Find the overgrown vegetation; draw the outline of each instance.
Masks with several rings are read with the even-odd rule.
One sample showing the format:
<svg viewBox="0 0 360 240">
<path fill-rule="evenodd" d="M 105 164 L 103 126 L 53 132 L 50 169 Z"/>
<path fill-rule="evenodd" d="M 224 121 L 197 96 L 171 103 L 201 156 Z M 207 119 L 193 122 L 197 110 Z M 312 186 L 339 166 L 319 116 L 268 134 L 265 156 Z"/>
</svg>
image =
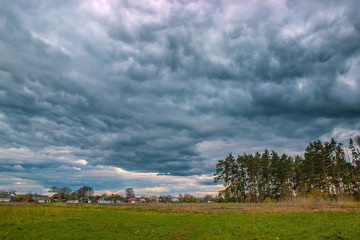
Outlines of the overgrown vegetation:
<svg viewBox="0 0 360 240">
<path fill-rule="evenodd" d="M 0 239 L 359 239 L 360 233 L 360 214 L 354 211 L 346 212 L 331 211 L 301 212 L 257 212 L 257 208 L 265 209 L 272 206 L 276 207 L 279 204 L 161 204 L 165 206 L 176 206 L 195 207 L 200 211 L 202 206 L 209 207 L 216 209 L 231 208 L 231 212 L 216 212 L 184 211 L 180 209 L 142 209 L 134 207 L 113 207 L 117 205 L 98 206 L 100 205 L 82 204 L 73 205 L 65 204 L 9 204 L 0 204 Z M 255 211 L 237 212 L 233 209 L 244 208 L 247 206 Z M 138 204 L 138 206 L 145 206 L 149 204 Z"/>
<path fill-rule="evenodd" d="M 292 157 L 285 154 L 278 155 L 278 152 L 265 150 L 261 155 L 258 151 L 254 154 L 247 154 L 239 155 L 236 159 L 231 153 L 223 160 L 219 160 L 216 166 L 216 172 L 214 175 L 215 182 L 223 182 L 225 189 L 219 192 L 219 196 L 226 201 L 237 202 L 269 202 L 287 199 L 295 196 L 300 197 L 337 199 L 346 198 L 350 199 L 353 198 L 359 200 L 360 196 L 360 152 L 358 147 L 354 146 L 353 140 L 350 139 L 348 151 L 345 153 L 343 145 L 332 138 L 330 142 L 323 142 L 319 140 L 309 144 L 305 150 L 304 157 L 298 156 Z M 358 145 L 360 140 L 356 139 Z"/>
</svg>

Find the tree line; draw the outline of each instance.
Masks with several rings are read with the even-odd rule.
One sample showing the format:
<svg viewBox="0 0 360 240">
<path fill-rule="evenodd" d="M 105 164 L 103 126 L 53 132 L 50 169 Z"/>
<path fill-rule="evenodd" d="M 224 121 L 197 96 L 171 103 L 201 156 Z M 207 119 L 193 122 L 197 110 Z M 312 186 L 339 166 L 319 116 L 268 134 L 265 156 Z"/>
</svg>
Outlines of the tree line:
<svg viewBox="0 0 360 240">
<path fill-rule="evenodd" d="M 109 194 L 93 195 L 94 191 L 92 187 L 88 186 L 83 186 L 76 190 L 72 191 L 72 189 L 68 187 L 61 187 L 53 186 L 47 191 L 54 194 L 47 201 L 57 201 L 64 202 L 72 200 L 77 200 L 80 202 L 92 202 L 96 203 L 100 200 L 107 200 L 113 203 L 125 203 L 130 198 L 135 197 L 135 190 L 132 188 L 125 188 L 125 195 L 113 194 Z M 196 197 L 190 194 L 186 193 L 184 194 L 178 194 L 178 196 L 169 195 L 160 195 L 159 197 L 153 196 L 142 196 L 137 198 L 144 200 L 140 202 L 145 202 L 149 203 L 153 202 L 170 203 L 195 203 L 224 202 L 223 198 L 206 194 L 205 196 L 201 197 Z M 15 195 L 11 199 L 12 202 L 37 202 L 47 196 L 36 193 L 18 194 L 17 195 L 15 189 L 5 193 L 11 192 Z"/>
<path fill-rule="evenodd" d="M 357 146 L 354 145 L 354 141 L 350 139 L 348 148 L 344 150 L 342 143 L 336 142 L 333 138 L 330 142 L 315 141 L 309 144 L 305 150 L 304 156 L 290 156 L 284 153 L 280 154 L 274 151 L 265 150 L 263 153 L 247 154 L 238 155 L 236 158 L 231 154 L 216 164 L 216 172 L 214 175 L 214 182 L 223 182 L 225 189 L 219 191 L 219 197 L 226 201 L 239 202 L 260 202 L 287 199 L 295 196 L 306 197 L 311 197 L 313 196 L 338 199 L 339 197 L 350 196 L 360 200 L 360 138 L 356 137 Z"/>
<path fill-rule="evenodd" d="M 59 198 L 66 200 L 72 200 L 86 198 L 90 197 L 94 192 L 93 187 L 87 186 L 86 185 L 81 187 L 78 190 L 72 191 L 72 189 L 68 187 L 65 187 L 59 188 L 56 186 L 51 187 L 49 190 L 50 193 L 54 193 L 59 195 Z"/>
<path fill-rule="evenodd" d="M 93 196 L 93 188 L 89 186 L 85 186 L 81 187 L 77 190 L 73 191 L 69 187 L 65 187 L 59 188 L 54 186 L 49 189 L 49 192 L 58 194 L 62 200 L 72 200 L 76 199 L 79 200 L 85 197 L 85 198 L 89 197 L 92 201 L 96 201 L 95 202 L 101 198 L 105 200 L 111 200 L 115 201 L 126 202 L 128 198 L 135 197 L 135 190 L 132 188 L 126 188 L 124 196 L 117 194 L 105 194 Z M 190 194 L 186 193 L 184 194 L 179 194 L 178 196 L 166 195 L 161 195 L 158 197 L 152 196 L 154 197 L 146 197 L 142 196 L 141 198 L 144 198 L 145 202 L 150 202 L 156 199 L 160 202 L 167 203 L 177 202 L 184 203 L 209 202 L 221 201 L 222 200 L 208 194 L 203 197 L 196 197 Z"/>
</svg>

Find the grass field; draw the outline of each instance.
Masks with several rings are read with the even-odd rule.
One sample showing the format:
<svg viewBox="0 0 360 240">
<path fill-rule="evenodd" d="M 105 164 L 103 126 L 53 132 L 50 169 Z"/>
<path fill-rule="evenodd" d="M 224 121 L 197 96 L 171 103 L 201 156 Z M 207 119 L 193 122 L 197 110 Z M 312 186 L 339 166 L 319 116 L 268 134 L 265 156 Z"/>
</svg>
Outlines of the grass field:
<svg viewBox="0 0 360 240">
<path fill-rule="evenodd" d="M 323 211 L 316 209 L 318 211 L 299 211 L 292 206 L 293 211 L 282 211 L 286 205 L 272 205 L 210 204 L 153 204 L 121 205 L 107 205 L 103 206 L 87 204 L 4 204 L 0 205 L 0 239 L 303 239 L 360 239 L 360 217 L 359 206 L 353 205 L 347 209 L 333 208 L 337 211 Z M 183 209 L 197 209 L 198 211 L 181 210 Z M 272 211 L 266 211 L 271 207 Z M 273 210 L 278 207 L 278 211 Z"/>
</svg>

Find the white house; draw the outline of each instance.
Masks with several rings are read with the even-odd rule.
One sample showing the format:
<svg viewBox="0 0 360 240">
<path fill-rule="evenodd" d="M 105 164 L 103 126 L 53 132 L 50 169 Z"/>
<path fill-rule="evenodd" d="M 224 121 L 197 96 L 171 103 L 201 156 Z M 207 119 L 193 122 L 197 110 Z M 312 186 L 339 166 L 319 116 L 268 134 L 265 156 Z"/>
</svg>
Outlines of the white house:
<svg viewBox="0 0 360 240">
<path fill-rule="evenodd" d="M 39 196 L 35 196 L 35 201 L 38 201 L 36 202 L 40 203 L 50 202 L 50 200 L 48 196 L 44 195 L 37 195 Z"/>
<path fill-rule="evenodd" d="M 114 203 L 114 200 L 106 200 L 103 198 L 102 198 L 98 200 L 98 203 L 104 203 L 109 204 L 110 203 Z"/>
<path fill-rule="evenodd" d="M 13 199 L 11 198 L 17 195 L 16 194 L 12 192 L 0 192 L 0 202 L 9 202 Z"/>
</svg>

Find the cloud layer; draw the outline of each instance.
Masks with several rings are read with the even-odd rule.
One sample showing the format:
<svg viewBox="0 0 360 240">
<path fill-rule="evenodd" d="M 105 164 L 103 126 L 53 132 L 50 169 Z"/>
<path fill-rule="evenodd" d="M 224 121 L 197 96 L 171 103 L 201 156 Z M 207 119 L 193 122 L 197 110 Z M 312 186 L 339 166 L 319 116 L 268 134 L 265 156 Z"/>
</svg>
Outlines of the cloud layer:
<svg viewBox="0 0 360 240">
<path fill-rule="evenodd" d="M 115 1 L 70 1 L 56 2 L 40 1 L 2 1 L 0 9 L 0 97 L 1 171 L 12 180 L 0 186 L 16 188 L 21 179 L 27 179 L 30 185 L 48 186 L 59 184 L 73 187 L 92 183 L 99 190 L 122 188 L 129 185 L 143 189 L 166 189 L 171 193 L 181 177 L 211 176 L 217 160 L 230 152 L 238 153 L 260 151 L 267 148 L 289 153 L 301 153 L 308 142 L 334 134 L 347 137 L 360 124 L 360 32 L 359 1 L 264 1 Z M 193 192 L 209 184 L 194 180 L 186 185 Z M 134 173 L 152 173 L 151 177 L 141 179 Z M 164 187 L 164 179 L 171 184 Z M 113 169 L 107 173 L 100 169 Z"/>
</svg>

